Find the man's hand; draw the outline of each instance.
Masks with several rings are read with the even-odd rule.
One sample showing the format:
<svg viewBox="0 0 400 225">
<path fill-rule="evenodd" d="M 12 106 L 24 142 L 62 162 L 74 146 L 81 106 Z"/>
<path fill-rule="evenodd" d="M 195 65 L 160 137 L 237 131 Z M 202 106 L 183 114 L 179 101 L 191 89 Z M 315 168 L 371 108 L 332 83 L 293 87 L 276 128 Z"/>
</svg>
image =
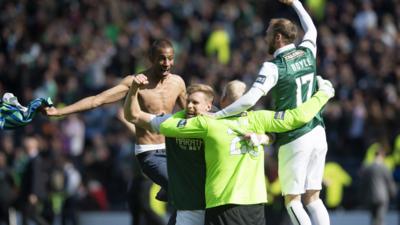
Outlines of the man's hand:
<svg viewBox="0 0 400 225">
<path fill-rule="evenodd" d="M 247 133 L 243 136 L 244 138 L 244 139 L 249 141 L 251 145 L 256 147 L 262 145 L 267 145 L 272 144 L 273 140 L 269 135 L 265 134 Z"/>
<path fill-rule="evenodd" d="M 147 76 L 143 74 L 138 74 L 134 76 L 133 77 L 132 86 L 137 87 L 144 85 L 147 85 L 149 82 Z"/>
<path fill-rule="evenodd" d="M 322 91 L 330 98 L 334 97 L 335 93 L 335 89 L 333 88 L 332 83 L 328 80 L 323 79 L 321 76 L 317 76 L 318 90 L 321 91 Z"/>
<path fill-rule="evenodd" d="M 44 109 L 47 116 L 60 116 L 59 113 L 58 109 L 54 107 L 45 107 Z"/>
<path fill-rule="evenodd" d="M 279 0 L 279 2 L 280 2 L 287 5 L 291 6 L 293 4 L 294 0 Z"/>
</svg>

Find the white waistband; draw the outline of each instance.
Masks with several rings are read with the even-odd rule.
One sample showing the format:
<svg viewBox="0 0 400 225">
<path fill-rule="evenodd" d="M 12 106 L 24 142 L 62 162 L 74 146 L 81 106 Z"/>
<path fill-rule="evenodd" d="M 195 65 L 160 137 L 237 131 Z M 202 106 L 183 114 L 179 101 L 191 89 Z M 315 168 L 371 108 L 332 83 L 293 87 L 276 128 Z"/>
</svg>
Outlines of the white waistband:
<svg viewBox="0 0 400 225">
<path fill-rule="evenodd" d="M 163 144 L 150 144 L 136 145 L 135 143 L 135 155 L 137 155 L 141 153 L 149 151 L 165 149 L 166 148 L 165 143 L 161 143 Z"/>
</svg>

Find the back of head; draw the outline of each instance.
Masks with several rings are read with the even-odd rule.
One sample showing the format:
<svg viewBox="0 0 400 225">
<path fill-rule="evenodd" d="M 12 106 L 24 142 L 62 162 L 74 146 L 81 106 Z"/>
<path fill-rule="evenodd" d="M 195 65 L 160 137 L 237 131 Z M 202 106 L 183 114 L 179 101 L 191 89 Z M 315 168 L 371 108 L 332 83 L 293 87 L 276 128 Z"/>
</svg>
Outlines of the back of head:
<svg viewBox="0 0 400 225">
<path fill-rule="evenodd" d="M 149 53 L 149 57 L 152 61 L 154 58 L 161 49 L 168 48 L 172 48 L 173 50 L 173 46 L 171 42 L 167 39 L 161 39 L 154 41 L 151 46 Z"/>
<path fill-rule="evenodd" d="M 222 97 L 222 99 L 225 99 L 226 101 L 233 102 L 240 98 L 245 92 L 247 88 L 246 84 L 243 82 L 238 80 L 234 80 L 229 82 L 225 85 L 225 86 L 223 90 Z"/>
<path fill-rule="evenodd" d="M 190 85 L 187 89 L 187 94 L 188 96 L 196 92 L 202 92 L 207 98 L 210 102 L 212 102 L 215 96 L 215 93 L 212 87 L 208 85 L 202 84 L 192 84 L 194 85 Z"/>
<path fill-rule="evenodd" d="M 279 32 L 281 34 L 286 42 L 286 44 L 291 43 L 292 43 L 296 40 L 297 36 L 297 26 L 291 21 L 287 19 L 283 18 L 275 18 L 277 19 L 272 19 L 269 26 L 270 26 L 270 33 L 271 31 L 274 38 Z"/>
</svg>

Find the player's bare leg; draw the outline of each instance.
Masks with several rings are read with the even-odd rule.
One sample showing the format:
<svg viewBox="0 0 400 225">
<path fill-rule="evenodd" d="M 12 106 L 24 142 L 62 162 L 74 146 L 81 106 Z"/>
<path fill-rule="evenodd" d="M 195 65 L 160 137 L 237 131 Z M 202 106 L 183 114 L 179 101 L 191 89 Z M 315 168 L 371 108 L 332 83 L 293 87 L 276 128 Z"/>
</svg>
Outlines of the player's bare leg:
<svg viewBox="0 0 400 225">
<path fill-rule="evenodd" d="M 307 190 L 303 197 L 304 204 L 305 204 L 313 222 L 313 224 L 318 225 L 328 225 L 330 224 L 329 215 L 327 210 L 321 199 L 319 198 L 320 192 L 319 190 Z"/>
</svg>

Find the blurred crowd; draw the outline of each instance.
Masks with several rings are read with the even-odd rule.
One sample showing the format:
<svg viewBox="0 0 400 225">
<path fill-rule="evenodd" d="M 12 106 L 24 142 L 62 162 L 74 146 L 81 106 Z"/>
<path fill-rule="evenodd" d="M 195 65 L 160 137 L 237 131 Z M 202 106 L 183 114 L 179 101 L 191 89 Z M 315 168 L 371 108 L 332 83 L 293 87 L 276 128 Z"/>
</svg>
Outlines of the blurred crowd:
<svg viewBox="0 0 400 225">
<path fill-rule="evenodd" d="M 117 0 L 0 0 L 0 94 L 12 91 L 23 105 L 37 97 L 51 97 L 57 105 L 70 104 L 84 97 L 95 94 L 116 84 L 122 77 L 139 72 L 148 66 L 148 49 L 153 40 L 165 37 L 173 42 L 175 51 L 175 64 L 173 72 L 182 76 L 187 85 L 196 82 L 206 83 L 212 86 L 220 93 L 222 85 L 231 80 L 239 79 L 251 85 L 263 62 L 273 57 L 268 55 L 264 37 L 268 21 L 275 17 L 286 17 L 298 21 L 294 11 L 277 1 L 239 0 Z M 311 14 L 318 29 L 318 73 L 333 82 L 337 94 L 324 111 L 329 147 L 328 160 L 339 164 L 350 177 L 356 178 L 363 162 L 372 161 L 365 156 L 377 145 L 391 157 L 388 163 L 392 173 L 400 180 L 400 174 L 397 169 L 400 163 L 400 139 L 396 139 L 400 133 L 400 56 L 400 4 L 395 0 L 361 0 L 357 1 L 339 0 L 304 0 L 304 4 Z M 121 103 L 58 119 L 37 117 L 33 123 L 15 131 L 1 131 L 0 170 L 6 171 L 12 178 L 0 182 L 10 182 L 10 193 L 22 189 L 27 169 L 35 157 L 31 150 L 33 141 L 37 152 L 45 159 L 46 163 L 40 163 L 39 171 L 47 170 L 47 180 L 55 184 L 42 187 L 48 196 L 41 199 L 51 199 L 54 210 L 57 200 L 53 195 L 60 193 L 59 210 L 69 195 L 79 199 L 81 209 L 96 210 L 116 210 L 126 208 L 126 187 L 130 179 L 138 173 L 133 154 L 134 137 L 118 119 L 118 109 Z M 272 147 L 271 157 L 267 159 L 267 174 L 271 182 L 276 178 L 276 164 Z M 270 108 L 270 99 L 266 96 L 255 108 Z M 14 197 L 20 201 L 31 201 L 29 194 L 24 197 Z M 73 186 L 67 191 L 68 184 Z"/>
</svg>

